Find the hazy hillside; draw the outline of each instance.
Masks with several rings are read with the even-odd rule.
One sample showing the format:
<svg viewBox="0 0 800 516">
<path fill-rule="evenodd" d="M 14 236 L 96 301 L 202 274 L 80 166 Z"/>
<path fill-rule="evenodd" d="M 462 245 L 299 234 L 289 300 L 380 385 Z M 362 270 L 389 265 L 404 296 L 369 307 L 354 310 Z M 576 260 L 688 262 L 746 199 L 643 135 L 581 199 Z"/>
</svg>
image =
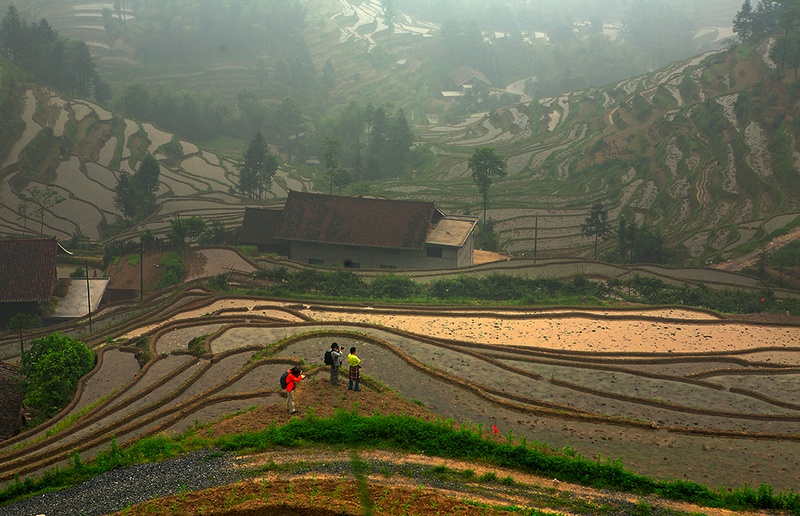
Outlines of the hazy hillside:
<svg viewBox="0 0 800 516">
<path fill-rule="evenodd" d="M 355 93 L 365 100 L 394 99 L 407 110 L 416 135 L 419 160 L 406 178 L 353 183 L 345 192 L 433 200 L 448 211 L 477 212 L 481 201 L 465 163 L 477 145 L 492 145 L 506 158 L 509 176 L 492 187 L 489 213 L 506 251 L 519 254 L 590 256 L 593 239 L 581 236 L 579 228 L 593 202 L 603 202 L 613 224 L 621 214 L 662 231 L 679 259 L 695 263 L 724 260 L 739 246 L 791 222 L 797 214 L 798 125 L 788 114 L 797 109 L 790 79 L 777 83 L 766 40 L 758 49 L 744 47 L 707 53 L 631 79 L 535 100 L 530 96 L 540 81 L 525 78 L 506 87 L 496 85 L 479 98 L 455 103 L 430 97 L 432 86 L 440 87 L 430 67 L 443 63 L 441 48 L 431 44 L 436 26 L 404 13 L 391 40 L 380 12 L 370 3 L 348 11 L 341 2 L 318 2 L 306 13 L 304 39 L 292 48 L 306 54 L 318 72 L 330 61 L 335 79 L 327 97 L 313 88 L 298 90 L 272 70 L 273 63 L 232 58 L 225 67 L 213 54 L 205 72 L 176 67 L 159 81 L 177 91 L 251 87 L 260 66 L 266 72 L 255 94 L 298 94 L 324 109 L 334 110 Z M 22 75 L 4 66 L 4 102 L 13 119 L 3 124 L 2 168 L 3 232 L 9 235 L 34 232 L 103 240 L 120 220 L 111 200 L 120 170 L 133 171 L 145 152 L 155 152 L 163 167 L 159 213 L 125 235 L 135 236 L 145 227 L 159 231 L 175 213 L 200 214 L 236 225 L 244 203 L 235 193 L 235 149 L 220 156 L 149 123 L 41 88 L 23 85 Z M 101 7 L 44 3 L 35 14 L 47 15 L 71 37 L 84 37 L 96 42 L 100 66 L 118 86 L 138 75 L 152 83 L 163 70 L 136 60 L 124 36 L 104 50 L 98 36 L 109 37 L 102 24 L 74 23 L 75 19 L 103 20 Z M 283 166 L 269 199 L 278 203 L 288 189 L 325 190 L 315 161 L 318 139 L 337 126 L 320 113 L 304 113 L 309 131 L 300 160 Z M 50 184 L 66 200 L 32 216 L 33 205 L 24 214 L 17 197 Z M 218 140 L 214 147 L 242 146 L 242 141 Z M 116 16 L 124 23 L 132 21 L 121 5 Z M 132 106 L 116 99 L 111 103 L 128 111 Z M 489 44 L 498 51 L 500 39 Z"/>
<path fill-rule="evenodd" d="M 533 246 L 534 216 L 538 216 L 539 251 L 558 253 L 588 245 L 589 241 L 579 236 L 579 226 L 593 201 L 605 202 L 614 219 L 621 213 L 660 228 L 671 242 L 683 249 L 687 258 L 719 260 L 750 239 L 787 224 L 798 215 L 798 123 L 786 114 L 798 109 L 791 81 L 775 82 L 774 64 L 765 56 L 769 40 L 756 50 L 744 47 L 704 55 L 646 75 L 603 88 L 573 92 L 536 102 L 495 110 L 457 132 L 426 132 L 434 142 L 440 170 L 447 170 L 448 182 L 429 187 L 397 188 L 410 195 L 476 203 L 478 197 L 466 198 L 472 182 L 464 161 L 475 145 L 494 144 L 508 159 L 509 178 L 493 190 L 491 217 L 497 222 L 510 252 L 528 252 Z"/>
</svg>

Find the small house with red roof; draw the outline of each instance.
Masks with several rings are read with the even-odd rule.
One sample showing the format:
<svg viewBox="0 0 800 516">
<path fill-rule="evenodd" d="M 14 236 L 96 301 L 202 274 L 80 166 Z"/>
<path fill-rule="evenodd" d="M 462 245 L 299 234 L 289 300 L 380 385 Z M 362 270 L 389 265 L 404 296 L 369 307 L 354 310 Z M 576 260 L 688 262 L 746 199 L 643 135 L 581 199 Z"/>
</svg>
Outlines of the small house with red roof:
<svg viewBox="0 0 800 516">
<path fill-rule="evenodd" d="M 289 258 L 295 261 L 315 265 L 370 269 L 453 268 L 473 265 L 474 231 L 478 217 L 445 214 L 431 202 L 411 201 L 329 195 L 290 191 L 273 239 L 286 242 Z"/>
</svg>

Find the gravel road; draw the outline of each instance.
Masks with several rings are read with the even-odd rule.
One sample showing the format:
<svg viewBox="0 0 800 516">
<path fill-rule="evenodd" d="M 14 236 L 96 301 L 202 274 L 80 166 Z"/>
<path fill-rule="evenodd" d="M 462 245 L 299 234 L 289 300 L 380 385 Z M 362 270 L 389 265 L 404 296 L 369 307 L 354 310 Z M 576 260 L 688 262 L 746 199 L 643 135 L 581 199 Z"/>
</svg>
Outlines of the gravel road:
<svg viewBox="0 0 800 516">
<path fill-rule="evenodd" d="M 210 487 L 229 484 L 240 479 L 240 474 L 234 467 L 232 457 L 214 451 L 204 450 L 162 462 L 137 465 L 129 468 L 111 471 L 69 489 L 45 494 L 0 507 L 0 513 L 4 516 L 34 516 L 38 515 L 55 516 L 88 516 L 112 513 L 138 503 L 158 497 L 170 496 L 182 492 L 192 492 Z"/>
</svg>

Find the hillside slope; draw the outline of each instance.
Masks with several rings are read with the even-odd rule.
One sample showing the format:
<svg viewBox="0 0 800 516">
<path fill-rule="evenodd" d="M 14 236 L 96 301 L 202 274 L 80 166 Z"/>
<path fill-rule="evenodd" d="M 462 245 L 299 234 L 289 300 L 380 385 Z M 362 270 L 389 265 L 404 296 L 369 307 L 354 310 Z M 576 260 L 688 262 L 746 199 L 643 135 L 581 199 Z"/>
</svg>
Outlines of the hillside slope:
<svg viewBox="0 0 800 516">
<path fill-rule="evenodd" d="M 509 252 L 531 253 L 537 226 L 539 255 L 551 256 L 591 250 L 592 239 L 580 236 L 579 227 L 593 202 L 603 202 L 613 222 L 621 215 L 659 229 L 684 258 L 696 263 L 724 260 L 738 247 L 791 222 L 799 214 L 800 123 L 790 114 L 797 111 L 798 99 L 789 78 L 776 80 L 775 64 L 766 57 L 771 39 L 756 49 L 743 46 L 703 55 L 652 73 L 603 88 L 566 93 L 558 97 L 490 112 L 474 120 L 460 131 L 445 132 L 435 126 L 422 134 L 433 140 L 441 172 L 449 180 L 406 190 L 401 185 L 395 190 L 414 197 L 430 197 L 475 205 L 479 202 L 465 163 L 475 145 L 494 145 L 507 159 L 509 178 L 492 186 L 490 216 L 494 219 Z"/>
<path fill-rule="evenodd" d="M 417 137 L 430 147 L 435 163 L 411 177 L 360 184 L 372 194 L 395 198 L 432 200 L 451 212 L 477 211 L 482 203 L 465 162 L 477 145 L 493 145 L 506 159 L 509 176 L 492 186 L 489 216 L 495 221 L 502 245 L 511 253 L 529 256 L 535 248 L 540 256 L 590 256 L 593 240 L 580 235 L 580 225 L 594 202 L 603 202 L 613 224 L 622 215 L 660 230 L 677 253 L 679 262 L 702 263 L 725 261 L 737 248 L 792 222 L 800 211 L 800 125 L 792 114 L 799 104 L 789 79 L 777 80 L 774 65 L 767 57 L 770 39 L 757 48 L 742 46 L 697 57 L 645 75 L 602 88 L 574 92 L 477 114 L 458 126 L 441 125 L 434 114 L 417 121 Z M 41 233 L 66 238 L 102 239 L 103 231 L 120 219 L 113 205 L 113 190 L 119 170 L 133 171 L 145 152 L 153 152 L 163 165 L 158 214 L 122 237 L 135 237 L 145 228 L 161 232 L 174 214 L 201 214 L 236 226 L 243 210 L 243 201 L 232 192 L 236 182 L 235 163 L 148 124 L 123 118 L 88 102 L 66 98 L 51 90 L 19 84 L 5 97 L 20 120 L 9 130 L 0 172 L 4 210 L 0 215 L 3 234 Z M 20 210 L 19 196 L 50 183 L 66 201 L 46 209 L 42 220 L 32 220 Z M 279 203 L 289 189 L 314 190 L 313 181 L 286 164 L 277 177 L 270 199 Z"/>
</svg>

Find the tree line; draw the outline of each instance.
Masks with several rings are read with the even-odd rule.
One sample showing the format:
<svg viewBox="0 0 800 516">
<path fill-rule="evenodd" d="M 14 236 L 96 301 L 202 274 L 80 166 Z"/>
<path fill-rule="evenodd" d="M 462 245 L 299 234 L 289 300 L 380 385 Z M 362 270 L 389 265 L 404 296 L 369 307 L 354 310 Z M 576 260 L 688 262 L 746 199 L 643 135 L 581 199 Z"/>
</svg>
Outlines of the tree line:
<svg viewBox="0 0 800 516">
<path fill-rule="evenodd" d="M 750 0 L 745 0 L 733 21 L 733 30 L 743 43 L 757 43 L 769 35 L 775 35 L 777 39 L 771 51 L 771 57 L 777 64 L 779 73 L 783 74 L 787 68 L 791 68 L 794 72 L 795 83 L 798 79 L 800 67 L 800 0 L 761 0 L 753 7 Z"/>
<path fill-rule="evenodd" d="M 75 96 L 91 97 L 101 103 L 106 103 L 112 96 L 111 87 L 100 78 L 86 42 L 62 38 L 43 17 L 39 22 L 30 24 L 21 18 L 14 4 L 10 4 L 5 15 L 0 23 L 0 54 L 18 66 L 31 72 L 37 80 L 53 88 Z"/>
<path fill-rule="evenodd" d="M 383 179 L 405 176 L 414 163 L 415 155 L 412 149 L 414 135 L 404 110 L 388 103 L 375 106 L 371 102 L 364 105 L 352 100 L 342 111 L 321 121 L 316 131 L 312 136 L 316 151 L 323 156 L 325 173 L 331 185 L 342 187 L 351 181 Z"/>
</svg>

